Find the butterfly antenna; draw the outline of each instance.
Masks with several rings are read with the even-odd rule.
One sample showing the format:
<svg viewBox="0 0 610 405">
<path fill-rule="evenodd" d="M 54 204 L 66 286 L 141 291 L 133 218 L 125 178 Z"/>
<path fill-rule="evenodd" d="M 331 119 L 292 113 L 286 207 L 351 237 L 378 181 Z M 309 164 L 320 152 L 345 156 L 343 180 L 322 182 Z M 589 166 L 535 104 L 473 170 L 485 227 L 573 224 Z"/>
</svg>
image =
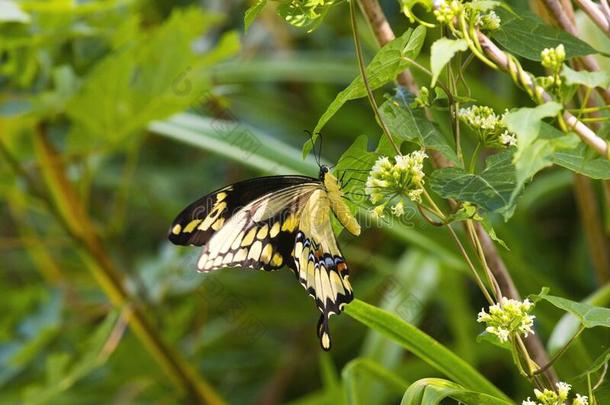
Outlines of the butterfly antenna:
<svg viewBox="0 0 610 405">
<path fill-rule="evenodd" d="M 321 164 L 319 156 L 316 155 L 315 150 L 315 143 L 314 141 L 312 132 L 308 130 L 304 130 L 305 133 L 310 137 L 310 141 L 312 145 L 312 149 L 314 150 L 314 158 L 318 166 L 321 167 Z"/>
</svg>

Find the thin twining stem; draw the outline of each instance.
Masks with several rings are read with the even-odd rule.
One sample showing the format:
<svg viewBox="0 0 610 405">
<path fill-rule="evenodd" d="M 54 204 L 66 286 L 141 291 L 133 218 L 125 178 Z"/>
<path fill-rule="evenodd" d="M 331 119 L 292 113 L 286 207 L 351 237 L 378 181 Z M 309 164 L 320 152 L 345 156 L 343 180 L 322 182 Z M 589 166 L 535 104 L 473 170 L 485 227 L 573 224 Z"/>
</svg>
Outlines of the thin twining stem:
<svg viewBox="0 0 610 405">
<path fill-rule="evenodd" d="M 350 0 L 350 16 L 352 32 L 356 50 L 360 73 L 366 90 L 369 101 L 379 124 L 392 145 L 396 151 L 397 154 L 401 154 L 399 147 L 395 142 L 390 132 L 382 118 L 370 87 L 367 76 L 359 38 L 354 3 L 357 0 Z"/>
</svg>

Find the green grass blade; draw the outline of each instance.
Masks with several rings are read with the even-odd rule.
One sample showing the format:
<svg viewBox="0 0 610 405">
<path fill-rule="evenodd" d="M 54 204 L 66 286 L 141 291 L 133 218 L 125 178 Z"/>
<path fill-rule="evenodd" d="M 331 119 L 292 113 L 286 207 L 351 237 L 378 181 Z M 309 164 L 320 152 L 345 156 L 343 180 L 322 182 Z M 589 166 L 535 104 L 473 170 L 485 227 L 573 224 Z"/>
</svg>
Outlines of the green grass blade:
<svg viewBox="0 0 610 405">
<path fill-rule="evenodd" d="M 453 380 L 467 388 L 486 393 L 499 398 L 508 399 L 500 390 L 470 365 L 444 346 L 414 326 L 403 321 L 395 315 L 356 299 L 345 307 L 345 313 L 367 326 L 383 334 L 396 342 Z"/>
</svg>

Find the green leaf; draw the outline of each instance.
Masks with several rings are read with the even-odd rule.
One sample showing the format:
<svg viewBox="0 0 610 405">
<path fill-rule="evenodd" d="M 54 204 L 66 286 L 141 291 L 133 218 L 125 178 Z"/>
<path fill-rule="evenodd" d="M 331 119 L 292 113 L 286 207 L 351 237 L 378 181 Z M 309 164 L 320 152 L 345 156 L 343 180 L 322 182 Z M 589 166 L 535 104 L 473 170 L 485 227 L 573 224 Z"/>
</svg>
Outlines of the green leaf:
<svg viewBox="0 0 610 405">
<path fill-rule="evenodd" d="M 121 144 L 144 127 L 149 121 L 166 117 L 190 106 L 194 100 L 200 100 L 206 96 L 210 81 L 205 70 L 208 65 L 235 53 L 238 49 L 240 39 L 233 33 L 225 34 L 218 47 L 203 56 L 195 56 L 192 50 L 192 43 L 203 31 L 218 22 L 218 18 L 194 9 L 189 9 L 175 13 L 160 27 L 150 33 L 140 34 L 134 42 L 125 45 L 98 63 L 92 73 L 88 76 L 80 90 L 67 105 L 67 113 L 76 124 L 72 131 L 72 140 L 88 143 L 94 137 L 114 145 Z"/>
<path fill-rule="evenodd" d="M 540 294 L 531 296 L 535 300 L 544 300 L 561 309 L 570 313 L 578 318 L 584 327 L 591 328 L 599 326 L 606 327 L 610 327 L 610 308 L 605 308 L 581 302 L 576 302 L 565 298 L 549 295 L 543 290 Z"/>
<path fill-rule="evenodd" d="M 520 9 L 514 14 L 502 9 L 497 9 L 496 12 L 500 17 L 502 21 L 501 25 L 499 29 L 491 33 L 492 38 L 499 43 L 510 52 L 528 59 L 536 61 L 540 61 L 540 54 L 543 49 L 548 48 L 554 48 L 560 44 L 564 45 L 567 57 L 570 58 L 592 54 L 598 52 L 585 42 L 560 29 L 555 28 L 543 23 L 537 16 L 526 10 Z"/>
<path fill-rule="evenodd" d="M 480 391 L 498 397 L 507 399 L 503 393 L 475 369 L 447 348 L 414 326 L 405 322 L 394 314 L 375 307 L 356 299 L 345 307 L 345 313 L 372 329 L 382 334 L 396 342 L 433 367 L 464 386 L 471 389 Z"/>
<path fill-rule="evenodd" d="M 551 159 L 553 163 L 568 169 L 572 171 L 589 177 L 594 179 L 609 180 L 610 178 L 610 161 L 602 157 L 597 157 L 597 155 L 592 158 L 585 156 L 588 149 L 585 145 L 582 145 L 577 148 L 567 151 L 558 151 L 552 154 Z"/>
<path fill-rule="evenodd" d="M 457 164 L 458 159 L 454 150 L 453 144 L 446 139 L 435 124 L 426 118 L 423 108 L 412 108 L 411 104 L 413 100 L 412 95 L 402 88 L 398 88 L 395 96 L 382 104 L 379 109 L 381 115 L 393 136 L 398 139 L 413 142 L 427 149 L 438 150 L 445 158 Z"/>
<path fill-rule="evenodd" d="M 416 58 L 420 51 L 426 34 L 426 28 L 419 26 L 414 30 L 410 29 L 380 49 L 366 68 L 366 74 L 368 78 L 369 84 L 372 90 L 379 88 L 387 83 L 392 81 L 394 77 L 409 66 L 412 59 Z M 303 156 L 305 156 L 310 152 L 319 132 L 323 127 L 342 106 L 349 100 L 365 97 L 367 93 L 361 76 L 359 74 L 350 84 L 347 88 L 340 92 L 331 103 L 320 118 L 314 130 L 312 139 L 306 142 L 303 147 Z"/>
<path fill-rule="evenodd" d="M 538 139 L 541 132 L 542 119 L 548 117 L 555 117 L 563 108 L 561 104 L 554 102 L 548 102 L 544 104 L 533 108 L 521 108 L 510 112 L 505 115 L 504 120 L 509 130 L 517 135 L 517 150 L 514 155 L 513 160 L 515 167 L 516 186 L 511 196 L 511 204 L 514 203 L 526 182 L 542 169 L 553 164 L 550 158 L 554 150 L 553 142 L 547 139 Z"/>
<path fill-rule="evenodd" d="M 549 338 L 548 342 L 549 352 L 555 352 L 561 349 L 576 334 L 580 324 L 579 319 L 570 313 L 566 313 L 556 324 Z M 610 283 L 608 283 L 581 301 L 585 304 L 604 307 L 610 306 Z M 549 290 L 542 290 L 546 293 Z"/>
<path fill-rule="evenodd" d="M 565 79 L 566 85 L 582 85 L 591 88 L 599 87 L 606 88 L 610 86 L 610 73 L 606 71 L 597 71 L 593 72 L 585 71 L 577 71 L 572 69 L 568 66 L 564 64 L 561 74 Z"/>
<path fill-rule="evenodd" d="M 486 168 L 479 174 L 469 173 L 460 168 L 445 168 L 434 171 L 431 177 L 431 187 L 433 191 L 443 198 L 451 198 L 461 201 L 466 201 L 474 204 L 486 211 L 493 212 L 506 213 L 510 211 L 510 198 L 515 188 L 515 172 L 512 163 L 512 152 L 508 150 L 491 156 L 486 159 Z"/>
<path fill-rule="evenodd" d="M 430 63 L 432 75 L 431 87 L 434 87 L 435 83 L 446 64 L 450 62 L 450 61 L 457 52 L 468 50 L 468 42 L 464 39 L 455 39 L 441 38 L 434 42 L 431 47 L 431 52 Z"/>
<path fill-rule="evenodd" d="M 556 102 L 549 102 L 533 108 L 522 108 L 509 112 L 505 115 L 504 120 L 509 130 L 517 135 L 518 141 L 517 143 L 518 147 L 515 157 L 517 159 L 522 151 L 533 143 L 539 134 L 541 122 L 543 118 L 556 116 L 562 109 L 562 105 Z"/>
<path fill-rule="evenodd" d="M 260 14 L 266 5 L 268 0 L 257 0 L 257 2 L 253 5 L 245 12 L 244 19 L 244 30 L 247 31 L 253 22 Z"/>
<path fill-rule="evenodd" d="M 386 386 L 398 395 L 402 394 L 409 386 L 408 382 L 398 375 L 384 367 L 377 362 L 371 359 L 361 357 L 350 361 L 344 368 L 342 372 L 342 377 L 349 404 L 354 405 L 364 404 L 363 398 L 366 398 L 366 392 L 362 392 L 363 388 L 368 385 L 361 384 L 363 381 L 370 382 L 373 380 L 381 381 Z"/>
<path fill-rule="evenodd" d="M 502 405 L 513 404 L 510 401 L 480 392 L 464 388 L 462 385 L 444 379 L 436 378 L 425 378 L 417 381 L 410 386 L 405 393 L 400 405 L 433 405 L 440 404 L 443 399 L 450 398 L 466 404 L 477 404 Z"/>
</svg>

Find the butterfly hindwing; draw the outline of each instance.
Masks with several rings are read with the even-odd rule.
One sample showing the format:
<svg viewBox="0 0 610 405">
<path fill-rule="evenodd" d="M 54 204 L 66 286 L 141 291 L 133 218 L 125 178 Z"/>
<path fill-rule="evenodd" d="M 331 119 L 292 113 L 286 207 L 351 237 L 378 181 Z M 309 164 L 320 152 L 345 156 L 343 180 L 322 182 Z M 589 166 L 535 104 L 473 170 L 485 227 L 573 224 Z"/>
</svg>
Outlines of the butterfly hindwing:
<svg viewBox="0 0 610 405">
<path fill-rule="evenodd" d="M 264 195 L 268 195 L 287 187 L 310 182 L 315 179 L 303 176 L 271 176 L 247 180 L 222 188 L 202 197 L 189 205 L 179 214 L 171 225 L 168 237 L 171 242 L 178 245 L 190 245 L 201 246 L 206 244 L 215 233 L 219 231 L 232 216 L 248 204 Z"/>
<path fill-rule="evenodd" d="M 326 193 L 321 190 L 316 190 L 312 194 L 303 212 L 299 225 L 299 229 L 296 235 L 293 256 L 295 265 L 294 270 L 300 283 L 315 300 L 321 315 L 318 323 L 317 332 L 323 350 L 330 350 L 331 340 L 328 322 L 331 315 L 340 313 L 345 305 L 353 300 L 353 294 L 351 286 L 348 280 L 349 272 L 347 265 L 337 245 L 330 221 L 330 204 Z"/>
</svg>

